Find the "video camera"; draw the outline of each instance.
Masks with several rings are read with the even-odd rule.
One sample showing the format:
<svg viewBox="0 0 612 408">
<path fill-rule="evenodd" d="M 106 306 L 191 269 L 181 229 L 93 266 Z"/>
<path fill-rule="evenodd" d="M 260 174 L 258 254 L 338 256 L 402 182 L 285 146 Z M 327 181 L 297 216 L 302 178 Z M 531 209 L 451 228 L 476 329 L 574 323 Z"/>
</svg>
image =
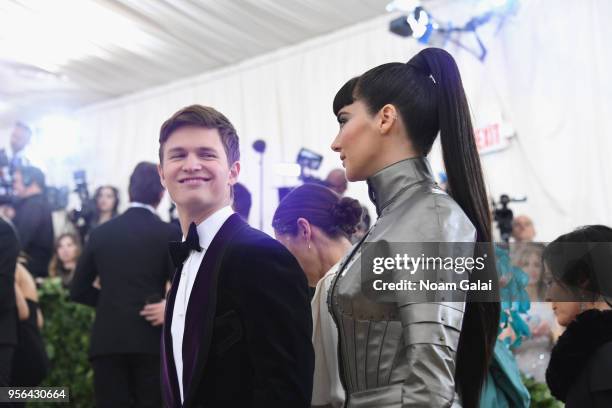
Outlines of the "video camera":
<svg viewBox="0 0 612 408">
<path fill-rule="evenodd" d="M 4 149 L 0 149 L 0 205 L 4 204 L 13 205 L 17 203 L 18 199 L 15 195 L 13 189 L 13 172 L 19 168 L 13 167 Z M 44 192 L 47 200 L 52 211 L 64 210 L 68 204 L 68 187 L 59 187 L 47 186 Z"/>
<path fill-rule="evenodd" d="M 76 186 L 74 192 L 76 192 L 80 201 L 80 209 L 75 209 L 69 213 L 69 219 L 79 230 L 82 237 L 86 236 L 90 229 L 96 213 L 96 204 L 95 199 L 90 198 L 85 170 L 78 170 L 73 173 L 73 178 Z"/>
<path fill-rule="evenodd" d="M 318 184 L 329 187 L 328 183 L 321 179 L 310 174 L 310 172 L 319 169 L 323 158 L 323 156 L 307 148 L 301 148 L 297 155 L 296 162 L 300 167 L 300 171 L 299 180 L 303 183 L 311 183 Z M 294 186 L 290 187 L 278 187 L 279 201 L 281 201 L 289 192 L 295 188 Z"/>
<path fill-rule="evenodd" d="M 512 233 L 513 211 L 507 206 L 511 202 L 526 202 L 527 198 L 525 197 L 521 199 L 511 198 L 506 194 L 501 194 L 499 201 L 500 208 L 496 208 L 499 204 L 492 200 L 494 219 L 500 232 L 501 238 L 504 242 L 508 243 Z"/>
<path fill-rule="evenodd" d="M 296 163 L 300 166 L 300 174 L 299 178 L 302 182 L 307 183 L 311 183 L 326 184 L 322 180 L 316 177 L 309 174 L 310 171 L 319 169 L 322 161 L 323 160 L 323 156 L 313 151 L 306 148 L 301 148 L 296 159 Z"/>
</svg>

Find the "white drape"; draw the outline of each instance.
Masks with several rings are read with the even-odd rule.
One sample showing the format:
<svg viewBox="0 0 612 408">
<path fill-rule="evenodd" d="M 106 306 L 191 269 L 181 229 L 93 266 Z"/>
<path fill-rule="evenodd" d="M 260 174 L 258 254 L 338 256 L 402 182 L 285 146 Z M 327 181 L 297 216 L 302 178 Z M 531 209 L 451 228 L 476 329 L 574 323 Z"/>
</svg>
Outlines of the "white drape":
<svg viewBox="0 0 612 408">
<path fill-rule="evenodd" d="M 523 2 L 518 13 L 496 36 L 492 27 L 483 29 L 483 37 L 489 53 L 484 65 L 468 53 L 452 46 L 448 48 L 458 61 L 478 127 L 498 120 L 509 124 L 517 131 L 508 149 L 482 156 L 490 195 L 497 197 L 502 193 L 528 197 L 528 203 L 513 205 L 515 213 L 526 213 L 534 219 L 539 240 L 549 240 L 580 225 L 592 223 L 612 224 L 612 170 L 611 111 L 612 83 L 608 76 L 612 69 L 612 53 L 606 42 L 612 35 L 612 29 L 607 21 L 612 15 L 612 2 L 600 0 L 570 1 L 535 0 Z M 252 225 L 259 224 L 258 159 L 250 144 L 257 139 L 266 139 L 264 198 L 264 223 L 267 233 L 277 201 L 276 188 L 290 181 L 273 174 L 273 164 L 281 162 L 293 162 L 300 147 L 307 147 L 325 155 L 320 176 L 340 164 L 337 155 L 330 150 L 330 144 L 338 129 L 331 111 L 332 96 L 346 80 L 378 64 L 393 61 L 406 61 L 421 48 L 415 41 L 390 34 L 386 27 L 393 16 L 385 16 L 288 48 L 213 72 L 83 109 L 75 114 L 80 126 L 82 142 L 80 160 L 94 184 L 110 183 L 121 187 L 126 202 L 127 182 L 134 165 L 141 160 L 157 161 L 158 131 L 162 122 L 181 107 L 194 103 L 213 106 L 228 116 L 235 126 L 241 139 L 242 167 L 240 180 L 253 192 Z M 367 190 L 364 182 L 351 183 L 348 194 L 367 204 Z M 436 170 L 442 170 L 439 149 L 433 149 L 431 160 Z"/>
</svg>

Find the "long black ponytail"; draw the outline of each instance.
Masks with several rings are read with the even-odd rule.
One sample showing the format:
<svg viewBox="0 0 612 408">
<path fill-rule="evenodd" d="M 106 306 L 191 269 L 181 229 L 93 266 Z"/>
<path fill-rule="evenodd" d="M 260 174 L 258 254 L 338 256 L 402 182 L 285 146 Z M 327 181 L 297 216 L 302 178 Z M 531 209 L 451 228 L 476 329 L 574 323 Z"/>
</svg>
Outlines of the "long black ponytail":
<svg viewBox="0 0 612 408">
<path fill-rule="evenodd" d="M 479 156 L 476 145 L 469 107 L 457 65 L 451 55 L 444 50 L 432 48 L 424 50 L 411 60 L 416 66 L 423 59 L 438 90 L 438 116 L 443 158 L 446 169 L 450 194 L 463 210 L 476 228 L 478 242 L 491 243 L 491 216 Z M 495 302 L 473 302 L 469 291 L 462 330 L 457 353 L 456 382 L 464 407 L 477 407 L 498 332 L 500 304 Z M 486 250 L 491 260 L 492 248 L 478 248 Z M 478 279 L 477 274 L 472 273 L 471 280 Z"/>
<path fill-rule="evenodd" d="M 449 192 L 474 225 L 477 233 L 477 242 L 491 243 L 491 219 L 479 156 L 476 146 L 469 108 L 458 68 L 452 56 L 442 49 L 429 48 L 421 51 L 406 64 L 398 63 L 383 64 L 346 83 L 335 96 L 333 107 L 336 116 L 341 108 L 359 99 L 365 102 L 371 114 L 376 114 L 385 104 L 393 104 L 399 111 L 414 148 L 421 154 L 428 155 L 436 137 L 440 131 L 443 157 L 448 179 Z M 500 303 L 495 301 L 484 302 L 474 301 L 474 295 L 468 292 L 462 330 L 459 341 L 455 377 L 456 386 L 465 408 L 477 408 L 498 332 L 500 309 Z M 479 251 L 487 252 L 489 261 L 494 259 L 491 244 L 485 245 L 485 249 L 478 245 Z M 486 268 L 487 278 L 497 278 L 493 268 Z M 483 275 L 473 273 L 470 277 L 471 281 L 482 279 Z M 497 300 L 496 295 L 492 294 L 492 300 Z"/>
</svg>

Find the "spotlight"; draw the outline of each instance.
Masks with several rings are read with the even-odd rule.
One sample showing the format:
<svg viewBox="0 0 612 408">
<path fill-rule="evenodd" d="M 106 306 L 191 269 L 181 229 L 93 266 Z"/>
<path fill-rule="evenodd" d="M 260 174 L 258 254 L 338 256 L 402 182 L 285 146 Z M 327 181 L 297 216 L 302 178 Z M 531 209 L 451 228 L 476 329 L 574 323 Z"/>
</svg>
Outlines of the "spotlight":
<svg viewBox="0 0 612 408">
<path fill-rule="evenodd" d="M 431 13 L 424 9 L 417 0 L 412 1 L 406 0 L 394 0 L 387 5 L 387 11 L 392 12 L 402 11 L 406 14 L 391 21 L 389 27 L 390 31 L 402 37 L 412 37 L 421 43 L 443 48 L 449 41 L 477 57 L 480 61 L 484 61 L 488 51 L 478 34 L 478 28 L 493 20 L 497 22 L 497 31 L 499 31 L 510 16 L 516 14 L 520 0 L 476 0 L 478 5 L 477 9 L 478 13 L 462 25 L 458 26 L 450 22 L 442 22 L 434 18 Z M 475 39 L 476 47 L 463 41 L 463 33 Z"/>
<path fill-rule="evenodd" d="M 407 20 L 411 27 L 413 31 L 412 35 L 415 39 L 419 40 L 424 43 L 426 43 L 432 31 L 432 25 L 430 21 L 430 16 L 422 7 L 418 7 L 408 16 Z"/>
<path fill-rule="evenodd" d="M 429 14 L 422 7 L 418 6 L 411 12 L 407 16 L 405 15 L 391 21 L 389 29 L 392 32 L 403 37 L 407 37 L 411 36 L 423 43 L 427 43 L 428 40 L 433 30 L 433 22 Z"/>
<path fill-rule="evenodd" d="M 397 35 L 404 37 L 410 37 L 413 32 L 411 27 L 407 20 L 407 16 L 402 16 L 395 19 L 390 22 L 390 26 L 389 28 L 391 32 Z"/>
</svg>

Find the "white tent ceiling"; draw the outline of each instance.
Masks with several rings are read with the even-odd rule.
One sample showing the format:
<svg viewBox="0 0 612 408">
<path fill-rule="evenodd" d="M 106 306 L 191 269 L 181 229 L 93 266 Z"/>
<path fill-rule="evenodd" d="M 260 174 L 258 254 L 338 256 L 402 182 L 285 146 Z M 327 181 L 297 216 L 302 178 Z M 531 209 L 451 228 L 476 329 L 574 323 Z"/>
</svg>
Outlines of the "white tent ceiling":
<svg viewBox="0 0 612 408">
<path fill-rule="evenodd" d="M 0 128 L 9 126 L 15 119 L 32 120 L 45 113 L 67 111 L 95 102 L 140 90 L 224 66 L 332 31 L 385 13 L 386 0 L 101 0 L 2 0 L 0 4 Z"/>
<path fill-rule="evenodd" d="M 76 113 L 81 133 L 60 139 L 39 134 L 39 157 L 56 184 L 70 179 L 70 171 L 85 167 L 94 184 L 116 184 L 125 192 L 128 175 L 138 160 L 156 160 L 156 144 L 151 141 L 163 119 L 185 104 L 207 102 L 230 116 L 242 137 L 245 169 L 259 159 L 249 146 L 257 137 L 268 140 L 267 164 L 291 161 L 301 146 L 326 153 L 323 174 L 338 163 L 328 144 L 338 128 L 328 107 L 335 91 L 346 79 L 382 62 L 405 61 L 420 48 L 417 42 L 390 34 L 386 25 L 396 15 L 385 15 L 386 0 L 242 0 L 196 1 L 126 0 L 21 0 L 0 0 L 0 112 L 0 147 L 9 134 L 11 119 L 37 117 L 43 109 L 79 107 L 106 99 Z M 611 192 L 601 187 L 611 185 L 610 157 L 612 149 L 609 115 L 612 90 L 606 73 L 611 71 L 612 57 L 604 39 L 612 37 L 611 27 L 603 22 L 611 13 L 611 2 L 562 0 L 521 0 L 518 14 L 500 30 L 497 24 L 488 24 L 482 37 L 490 52 L 484 64 L 457 46 L 448 47 L 458 60 L 472 107 L 484 126 L 502 121 L 510 123 L 516 134 L 507 149 L 482 157 L 491 195 L 529 196 L 529 201 L 514 208 L 536 219 L 539 239 L 550 239 L 581 224 L 610 223 Z M 500 4 L 503 0 L 421 0 L 437 19 L 461 25 L 483 5 Z M 350 195 L 367 202 L 365 183 L 352 183 Z M 240 178 L 246 185 L 257 186 L 256 172 L 244 170 Z M 267 196 L 274 197 L 273 182 L 266 182 Z"/>
</svg>

